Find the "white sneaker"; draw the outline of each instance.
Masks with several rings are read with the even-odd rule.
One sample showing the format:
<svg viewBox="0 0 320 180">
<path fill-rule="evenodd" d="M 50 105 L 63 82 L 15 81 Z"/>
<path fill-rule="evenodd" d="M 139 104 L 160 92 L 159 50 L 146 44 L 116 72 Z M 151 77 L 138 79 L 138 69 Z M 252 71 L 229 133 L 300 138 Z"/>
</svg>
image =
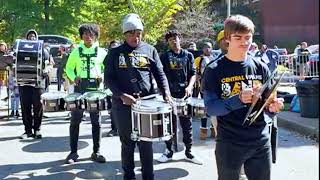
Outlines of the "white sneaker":
<svg viewBox="0 0 320 180">
<path fill-rule="evenodd" d="M 190 154 L 192 157 L 185 156 L 185 160 L 189 161 L 190 162 L 200 165 L 202 165 L 203 164 L 201 160 Z"/>
<path fill-rule="evenodd" d="M 162 163 L 167 162 L 172 160 L 173 152 L 170 152 L 167 148 L 164 153 L 157 159 L 155 160 Z"/>
</svg>

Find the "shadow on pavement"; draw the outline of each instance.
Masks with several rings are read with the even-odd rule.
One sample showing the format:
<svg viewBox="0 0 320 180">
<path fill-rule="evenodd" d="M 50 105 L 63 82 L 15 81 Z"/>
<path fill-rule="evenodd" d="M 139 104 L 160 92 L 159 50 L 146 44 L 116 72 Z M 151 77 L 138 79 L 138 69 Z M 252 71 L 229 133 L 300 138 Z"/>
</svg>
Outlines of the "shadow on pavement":
<svg viewBox="0 0 320 180">
<path fill-rule="evenodd" d="M 18 139 L 19 139 L 20 136 L 14 136 L 10 137 L 2 137 L 0 138 L 0 142 L 13 140 Z"/>
<path fill-rule="evenodd" d="M 76 178 L 87 179 L 100 179 L 115 180 L 119 180 L 123 179 L 123 175 L 120 161 L 108 161 L 107 163 L 103 164 L 92 162 L 80 162 L 82 161 L 88 161 L 88 159 L 80 159 L 80 161 L 74 164 L 70 165 L 63 164 L 65 160 L 61 160 L 49 162 L 29 164 L 16 164 L 0 166 L 0 179 L 4 179 L 17 180 L 19 176 L 23 176 L 23 179 L 42 180 L 42 179 L 51 180 L 71 180 Z M 189 174 L 186 170 L 179 168 L 166 168 L 154 171 L 155 179 L 160 180 L 170 180 L 185 177 Z M 142 179 L 141 172 L 141 167 L 136 168 L 136 179 Z M 37 171 L 44 170 L 47 169 L 45 173 L 49 173 L 46 175 L 40 175 L 36 176 L 34 172 Z M 136 162 L 134 163 L 137 165 L 140 163 Z M 14 177 L 6 178 L 9 176 L 13 176 Z M 26 171 L 30 172 L 32 173 L 26 173 Z M 77 171 L 69 172 L 73 170 Z"/>
<path fill-rule="evenodd" d="M 1 123 L 0 127 L 1 126 L 19 126 L 23 124 L 21 119 L 21 122 L 13 122 Z"/>
<path fill-rule="evenodd" d="M 22 150 L 26 152 L 31 152 L 35 153 L 36 152 L 66 152 L 70 151 L 69 141 L 69 137 L 44 137 L 40 140 L 36 139 L 28 140 L 22 140 L 20 141 L 27 142 L 31 142 L 35 141 L 35 143 L 30 144 L 23 147 Z M 79 140 L 78 143 L 78 150 L 86 148 L 86 147 L 90 145 L 87 142 Z M 79 139 L 91 138 L 91 136 L 81 136 Z"/>
</svg>

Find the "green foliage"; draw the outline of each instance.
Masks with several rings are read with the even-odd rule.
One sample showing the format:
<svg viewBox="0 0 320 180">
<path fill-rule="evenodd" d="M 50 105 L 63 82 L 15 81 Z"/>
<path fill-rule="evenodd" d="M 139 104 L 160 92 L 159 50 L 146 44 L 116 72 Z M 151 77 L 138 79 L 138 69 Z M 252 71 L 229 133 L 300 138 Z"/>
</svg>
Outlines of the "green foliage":
<svg viewBox="0 0 320 180">
<path fill-rule="evenodd" d="M 122 18 L 128 13 L 136 12 L 140 15 L 144 22 L 145 34 L 144 39 L 151 43 L 155 43 L 163 34 L 167 27 L 171 24 L 173 15 L 183 8 L 178 4 L 178 0 L 167 0 L 163 1 L 155 0 L 0 0 L 0 32 L 1 30 L 0 38 L 12 43 L 17 38 L 23 38 L 25 32 L 29 29 L 36 29 L 39 34 L 57 34 L 66 36 L 74 40 L 79 41 L 78 28 L 81 23 L 92 22 L 99 24 L 101 32 L 100 42 L 104 42 L 116 39 L 122 39 L 121 22 Z"/>
</svg>

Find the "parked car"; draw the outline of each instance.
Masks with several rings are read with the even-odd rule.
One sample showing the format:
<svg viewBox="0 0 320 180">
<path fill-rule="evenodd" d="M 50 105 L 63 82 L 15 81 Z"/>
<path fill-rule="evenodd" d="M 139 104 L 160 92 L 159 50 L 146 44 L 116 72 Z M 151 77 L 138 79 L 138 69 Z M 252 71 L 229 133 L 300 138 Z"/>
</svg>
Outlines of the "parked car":
<svg viewBox="0 0 320 180">
<path fill-rule="evenodd" d="M 48 45 L 50 50 L 49 51 L 50 57 L 51 55 L 55 63 L 55 65 L 52 71 L 49 76 L 50 76 L 50 80 L 51 82 L 55 82 L 57 81 L 57 77 L 56 73 L 57 67 L 61 63 L 62 57 L 61 59 L 60 47 L 62 46 L 66 49 L 68 49 L 73 42 L 68 38 L 64 36 L 59 35 L 55 35 L 49 34 L 51 35 L 39 35 L 38 38 L 39 40 L 43 40 L 45 45 L 46 44 Z"/>
<path fill-rule="evenodd" d="M 38 35 L 38 39 L 44 41 L 44 43 L 51 44 L 67 44 L 65 45 L 70 44 L 68 45 L 72 44 L 72 41 L 68 38 L 64 36 L 58 35 Z"/>
</svg>

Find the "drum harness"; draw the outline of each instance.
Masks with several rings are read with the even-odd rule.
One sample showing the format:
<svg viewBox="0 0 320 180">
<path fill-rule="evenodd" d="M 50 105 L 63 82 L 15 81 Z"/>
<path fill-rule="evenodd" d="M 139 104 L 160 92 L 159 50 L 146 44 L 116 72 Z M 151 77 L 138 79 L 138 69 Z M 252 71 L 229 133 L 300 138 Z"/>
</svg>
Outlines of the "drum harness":
<svg viewBox="0 0 320 180">
<path fill-rule="evenodd" d="M 98 88 L 98 83 L 96 79 L 92 78 L 90 78 L 90 61 L 92 57 L 97 57 L 97 55 L 98 47 L 95 47 L 94 52 L 93 54 L 84 54 L 83 52 L 83 48 L 81 47 L 79 47 L 79 55 L 82 61 L 86 61 L 87 66 L 86 71 L 87 69 L 87 78 L 82 80 L 89 82 L 89 86 L 95 86 L 95 88 Z M 82 59 L 85 58 L 85 60 Z M 96 68 L 95 70 L 97 71 Z M 92 87 L 87 87 L 90 88 Z"/>
</svg>

